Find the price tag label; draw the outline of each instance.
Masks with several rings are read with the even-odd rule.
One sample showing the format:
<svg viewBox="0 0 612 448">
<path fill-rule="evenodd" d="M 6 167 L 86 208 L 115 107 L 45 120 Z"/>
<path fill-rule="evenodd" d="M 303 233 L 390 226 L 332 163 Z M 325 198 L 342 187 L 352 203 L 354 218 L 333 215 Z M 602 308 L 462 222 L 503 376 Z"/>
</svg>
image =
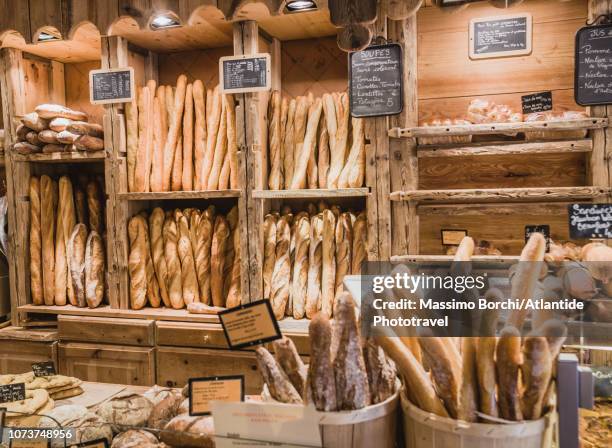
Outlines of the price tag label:
<svg viewBox="0 0 612 448">
<path fill-rule="evenodd" d="M 210 403 L 213 401 L 236 402 L 244 401 L 244 376 L 238 375 L 236 376 L 219 376 L 213 377 L 193 378 L 189 380 L 189 403 L 190 407 L 189 412 L 191 416 L 204 415 L 209 415 L 211 411 Z"/>
<path fill-rule="evenodd" d="M 25 383 L 18 383 L 16 384 L 12 384 L 0 386 L 0 403 L 19 401 L 25 400 Z"/>
<path fill-rule="evenodd" d="M 553 108 L 552 91 L 547 91 L 528 95 L 521 96 L 522 108 L 523 114 L 527 114 L 537 112 L 542 112 L 552 110 Z"/>
<path fill-rule="evenodd" d="M 54 363 L 51 361 L 47 362 L 33 363 L 32 368 L 33 372 L 36 377 L 43 377 L 52 376 L 57 374 L 55 368 Z"/>
<path fill-rule="evenodd" d="M 441 232 L 442 245 L 459 245 L 464 237 L 468 236 L 467 230 L 446 229 L 442 229 Z"/>
<path fill-rule="evenodd" d="M 265 299 L 258 301 L 243 305 L 220 312 L 218 315 L 226 337 L 230 349 L 234 350 L 261 344 L 278 339 L 282 337 L 278 324 L 275 317 L 269 300 Z"/>
<path fill-rule="evenodd" d="M 543 234 L 546 240 L 546 252 L 548 252 L 550 248 L 550 225 L 525 225 L 525 242 L 526 244 L 530 237 L 534 233 L 539 233 Z"/>
<path fill-rule="evenodd" d="M 103 438 L 101 439 L 97 439 L 92 441 L 84 442 L 74 445 L 73 446 L 73 447 L 82 448 L 109 448 L 109 445 L 107 439 Z"/>
<path fill-rule="evenodd" d="M 93 70 L 89 72 L 90 102 L 93 104 L 106 104 L 131 102 L 134 98 L 135 91 L 134 78 L 134 68 L 128 67 L 129 68 Z"/>
</svg>

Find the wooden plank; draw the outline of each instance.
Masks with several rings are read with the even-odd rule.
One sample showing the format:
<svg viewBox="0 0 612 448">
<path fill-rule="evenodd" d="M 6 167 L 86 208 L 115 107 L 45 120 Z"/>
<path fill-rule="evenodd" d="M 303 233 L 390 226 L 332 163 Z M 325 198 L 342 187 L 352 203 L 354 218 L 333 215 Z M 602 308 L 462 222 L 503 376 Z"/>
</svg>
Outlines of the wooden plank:
<svg viewBox="0 0 612 448">
<path fill-rule="evenodd" d="M 454 145 L 423 145 L 418 147 L 418 158 L 425 158 L 451 157 L 464 156 L 510 155 L 541 154 L 571 153 L 592 151 L 593 144 L 592 139 L 583 139 L 579 140 L 555 141 L 530 142 L 526 143 L 522 142 L 518 143 L 510 142 L 506 144 L 494 144 Z"/>
<path fill-rule="evenodd" d="M 335 198 L 358 197 L 366 197 L 370 194 L 370 190 L 367 186 L 362 188 L 322 189 L 310 189 L 288 190 L 254 190 L 251 197 L 258 199 L 293 199 L 316 198 Z"/>
<path fill-rule="evenodd" d="M 416 262 L 420 263 L 425 262 L 432 262 L 449 263 L 454 260 L 454 256 L 450 255 L 399 255 L 391 257 L 391 262 L 397 263 L 408 262 Z M 500 264 L 509 266 L 519 260 L 520 256 L 502 255 L 495 255 L 491 256 L 485 255 L 475 255 L 471 257 L 472 262 L 483 263 Z"/>
<path fill-rule="evenodd" d="M 82 111 L 88 114 L 88 121 L 100 124 L 102 124 L 105 111 L 104 107 L 100 105 L 94 105 L 90 103 L 89 80 L 89 71 L 96 69 L 100 69 L 100 59 L 96 61 L 64 64 L 65 76 L 65 103 L 67 107 Z"/>
<path fill-rule="evenodd" d="M 237 198 L 241 196 L 242 190 L 231 190 L 214 190 L 192 191 L 154 192 L 139 193 L 135 192 L 118 193 L 116 198 L 124 200 L 142 201 L 159 200 L 201 199 L 226 198 Z"/>
<path fill-rule="evenodd" d="M 514 133 L 530 131 L 541 131 L 598 129 L 608 127 L 608 122 L 607 118 L 593 117 L 573 120 L 551 121 L 521 122 L 513 123 L 496 123 L 425 127 L 403 128 L 394 128 L 389 131 L 389 135 L 396 138 L 407 137 L 432 137 L 493 134 Z"/>
<path fill-rule="evenodd" d="M 96 162 L 103 161 L 106 156 L 106 152 L 103 150 L 100 151 L 82 152 L 49 153 L 47 154 L 42 153 L 26 155 L 14 154 L 12 159 L 16 162 L 43 162 L 47 163 L 88 162 Z"/>
<path fill-rule="evenodd" d="M 22 327 L 8 326 L 0 330 L 0 340 L 17 340 L 41 342 L 53 342 L 58 340 L 58 334 L 57 330 L 53 328 L 49 328 L 34 330 Z"/>
<path fill-rule="evenodd" d="M 132 319 L 124 319 L 60 315 L 58 318 L 58 328 L 59 338 L 63 341 L 90 342 L 128 345 L 147 346 L 155 346 L 155 334 L 154 323 L 152 320 Z"/>
<path fill-rule="evenodd" d="M 522 202 L 567 201 L 582 199 L 591 199 L 607 195 L 609 192 L 609 188 L 584 186 L 584 187 L 527 188 L 483 189 L 434 190 L 399 191 L 391 193 L 391 201 L 410 200 L 426 203 L 435 202 L 439 203 L 482 202 L 507 202 L 511 201 Z"/>
<path fill-rule="evenodd" d="M 493 214 L 510 216 L 518 213 L 517 204 L 494 203 L 496 204 L 463 204 L 459 207 L 452 204 L 426 205 L 422 205 L 418 207 L 418 213 L 422 216 L 489 216 Z M 567 213 L 567 207 L 570 203 L 558 202 L 552 202 L 550 203 L 530 203 L 520 204 L 520 212 L 521 216 L 539 216 L 547 214 L 554 214 L 563 215 Z"/>
<path fill-rule="evenodd" d="M 20 374 L 31 370 L 31 363 L 51 361 L 58 365 L 57 352 L 57 342 L 43 342 L 16 340 L 11 340 L 11 342 L 0 344 L 0 374 Z"/>
</svg>

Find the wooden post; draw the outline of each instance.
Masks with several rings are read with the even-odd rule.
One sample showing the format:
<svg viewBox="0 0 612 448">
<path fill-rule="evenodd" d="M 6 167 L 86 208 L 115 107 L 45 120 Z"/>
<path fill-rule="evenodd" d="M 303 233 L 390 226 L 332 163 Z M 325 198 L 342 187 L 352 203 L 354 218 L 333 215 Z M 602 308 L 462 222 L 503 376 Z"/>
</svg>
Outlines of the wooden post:
<svg viewBox="0 0 612 448">
<path fill-rule="evenodd" d="M 388 36 L 391 41 L 401 43 L 403 50 L 403 99 L 404 105 L 402 114 L 390 118 L 390 127 L 410 127 L 418 125 L 417 67 L 417 20 L 415 14 L 408 18 L 398 21 L 389 20 Z M 390 143 L 390 157 L 392 161 L 390 167 L 391 191 L 418 190 L 418 161 L 416 151 L 416 139 L 405 138 L 399 139 L 391 138 Z M 419 254 L 419 226 L 416 202 L 395 202 L 391 204 L 393 221 L 392 238 L 392 255 L 411 254 Z"/>
</svg>

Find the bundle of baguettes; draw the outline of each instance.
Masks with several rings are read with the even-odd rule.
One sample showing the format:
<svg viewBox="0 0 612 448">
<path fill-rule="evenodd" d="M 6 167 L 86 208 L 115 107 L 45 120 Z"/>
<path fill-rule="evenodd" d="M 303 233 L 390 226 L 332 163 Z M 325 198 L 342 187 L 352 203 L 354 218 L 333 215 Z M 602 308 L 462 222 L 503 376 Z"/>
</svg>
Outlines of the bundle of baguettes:
<svg viewBox="0 0 612 448">
<path fill-rule="evenodd" d="M 338 206 L 329 207 L 322 201 L 318 207 L 313 204 L 308 204 L 308 211 L 301 211 L 294 215 L 288 207 L 283 208 L 282 213 L 274 212 L 265 216 L 264 225 L 264 260 L 263 265 L 264 297 L 270 299 L 276 318 L 280 320 L 285 316 L 290 316 L 296 319 L 311 318 L 320 311 L 331 318 L 334 307 L 334 302 L 343 289 L 343 277 L 348 274 L 360 274 L 362 262 L 366 259 L 367 220 L 365 212 L 356 214 L 351 211 L 342 212 Z"/>
<path fill-rule="evenodd" d="M 163 306 L 176 309 L 187 307 L 188 311 L 195 313 L 213 313 L 225 307 L 233 307 L 241 304 L 240 261 L 240 241 L 238 228 L 238 209 L 234 207 L 225 215 L 217 213 L 213 205 L 203 210 L 192 208 L 165 211 L 158 207 L 149 214 L 142 212 L 130 219 L 128 225 L 130 248 L 128 264 L 130 280 L 130 305 L 132 309 L 140 309 L 146 306 L 157 307 Z"/>
<path fill-rule="evenodd" d="M 238 156 L 234 99 L 232 95 L 221 95 L 218 86 L 207 89 L 201 80 L 188 82 L 186 75 L 179 75 L 176 86 L 157 86 L 155 81 L 151 80 L 138 89 L 137 96 L 133 102 L 126 104 L 127 157 L 128 191 L 136 192 L 188 191 L 234 189 L 238 188 Z"/>
<path fill-rule="evenodd" d="M 32 303 L 36 305 L 69 305 L 94 308 L 102 303 L 105 293 L 104 195 L 100 180 L 81 176 L 74 185 L 69 176 L 63 176 L 56 180 L 44 175 L 39 178 L 32 175 L 29 182 L 30 214 L 29 243 L 30 267 L 30 288 Z"/>
<path fill-rule="evenodd" d="M 510 421 L 533 420 L 540 418 L 552 406 L 554 390 L 554 364 L 565 338 L 566 330 L 555 320 L 542 321 L 532 318 L 533 332 L 522 337 L 519 332 L 526 314 L 519 310 L 512 311 L 499 335 L 496 331 L 499 311 L 492 307 L 481 315 L 479 337 L 449 338 L 426 336 L 416 338 L 378 337 L 377 341 L 396 365 L 406 382 L 407 397 L 416 405 L 426 411 L 450 418 L 473 422 L 478 420 L 490 423 L 497 422 L 499 418 Z M 543 261 L 546 242 L 540 233 L 531 235 L 521 255 L 521 266 L 514 272 L 511 297 L 517 300 L 534 296 L 539 269 L 533 269 L 533 263 Z M 454 261 L 469 261 L 474 249 L 474 241 L 467 236 L 461 243 Z M 490 302 L 503 300 L 502 293 L 496 289 L 490 289 L 483 297 Z"/>
<path fill-rule="evenodd" d="M 278 90 L 271 94 L 268 110 L 268 145 L 269 163 L 268 184 L 269 190 L 294 189 L 330 189 L 363 187 L 365 175 L 365 136 L 363 119 L 350 117 L 348 94 L 344 93 L 324 94 L 322 98 L 315 98 L 311 95 L 298 97 L 293 99 L 283 98 Z"/>
<path fill-rule="evenodd" d="M 34 112 L 28 113 L 21 118 L 21 123 L 16 130 L 16 142 L 11 149 L 20 154 L 49 153 L 77 151 L 98 151 L 104 149 L 103 130 L 101 124 L 89 123 L 87 114 L 56 104 L 43 104 L 36 107 Z"/>
<path fill-rule="evenodd" d="M 394 364 L 375 341 L 362 339 L 354 301 L 348 292 L 344 292 L 339 295 L 336 306 L 337 314 L 332 323 L 323 313 L 317 313 L 309 324 L 310 356 L 310 366 L 304 365 L 291 339 L 285 337 L 273 343 L 274 357 L 263 347 L 257 348 L 256 353 L 259 368 L 271 399 L 286 403 L 313 403 L 317 410 L 327 412 L 361 409 L 371 404 L 383 402 L 396 392 L 397 371 Z"/>
</svg>

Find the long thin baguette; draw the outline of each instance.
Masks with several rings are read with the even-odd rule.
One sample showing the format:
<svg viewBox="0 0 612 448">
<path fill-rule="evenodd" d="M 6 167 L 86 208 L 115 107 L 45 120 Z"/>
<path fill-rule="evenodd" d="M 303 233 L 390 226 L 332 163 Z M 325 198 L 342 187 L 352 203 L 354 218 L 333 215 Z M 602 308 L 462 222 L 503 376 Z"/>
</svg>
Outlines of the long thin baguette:
<svg viewBox="0 0 612 448">
<path fill-rule="evenodd" d="M 225 155 L 227 148 L 227 125 L 226 102 L 225 97 L 223 97 L 222 102 L 221 114 L 214 152 L 213 162 L 208 176 L 207 189 L 212 190 L 218 189 L 219 177 L 223 161 L 224 161 Z"/>
<path fill-rule="evenodd" d="M 522 377 L 524 388 L 523 394 L 521 398 L 521 406 L 523 417 L 527 420 L 535 420 L 540 418 L 545 403 L 543 401 L 552 376 L 553 366 L 553 361 L 548 343 L 545 337 L 529 336 L 525 339 L 523 349 L 524 357 L 524 361 L 521 367 Z"/>
<path fill-rule="evenodd" d="M 127 139 L 126 143 L 127 155 L 128 191 L 135 191 L 134 180 L 136 161 L 139 140 L 138 129 L 138 98 L 142 93 L 142 88 L 139 88 L 133 100 L 125 105 L 125 115 Z"/>
<path fill-rule="evenodd" d="M 347 146 L 349 121 L 348 98 L 347 93 L 343 93 L 336 98 L 334 98 L 337 122 L 337 130 L 333 145 L 330 144 L 330 167 L 328 175 L 328 188 L 338 188 L 339 177 L 344 166 Z M 330 133 L 330 143 L 331 141 L 331 133 L 328 120 L 328 130 Z"/>
<path fill-rule="evenodd" d="M 295 230 L 296 235 L 295 248 L 295 253 L 293 266 L 292 285 L 292 311 L 294 319 L 300 319 L 304 317 L 305 311 L 308 282 L 309 251 L 310 237 L 310 221 L 308 216 L 303 216 L 298 221 Z"/>
<path fill-rule="evenodd" d="M 54 184 L 50 177 L 43 175 L 40 180 L 41 198 L 41 242 L 42 250 L 43 284 L 44 301 L 45 305 L 53 305 L 55 294 L 55 249 L 54 245 L 55 231 L 55 204 L 58 203 L 54 199 L 57 195 Z"/>
<path fill-rule="evenodd" d="M 151 253 L 156 276 L 158 282 L 160 295 L 163 303 L 166 307 L 171 307 L 171 303 L 168 290 L 168 270 L 164 253 L 164 244 L 162 235 L 165 216 L 164 211 L 157 206 L 151 213 L 149 217 L 149 226 Z"/>
<path fill-rule="evenodd" d="M 178 242 L 178 253 L 181 265 L 181 278 L 184 304 L 188 305 L 194 302 L 199 302 L 199 292 L 196 271 L 189 230 L 189 224 L 186 216 L 181 212 L 177 210 L 175 213 L 175 218 L 177 222 L 179 239 Z"/>
<path fill-rule="evenodd" d="M 217 189 L 222 190 L 229 188 L 230 174 L 230 154 L 226 149 L 225 155 L 220 172 L 218 184 Z"/>
<path fill-rule="evenodd" d="M 495 355 L 497 340 L 495 336 L 499 311 L 490 310 L 483 313 L 480 324 L 480 333 L 482 336 L 478 338 L 476 355 L 478 382 L 479 386 L 479 408 L 481 412 L 494 417 L 499 417 L 496 392 L 496 380 Z M 496 302 L 503 299 L 503 295 L 501 291 L 495 288 L 491 288 L 485 294 L 484 298 L 489 302 Z"/>
<path fill-rule="evenodd" d="M 363 184 L 365 173 L 365 145 L 364 122 L 362 118 L 352 118 L 353 136 L 352 145 L 345 166 L 341 173 L 338 183 L 338 188 L 360 188 Z"/>
<path fill-rule="evenodd" d="M 168 90 L 172 90 L 170 86 L 159 86 L 157 89 L 157 98 L 159 102 L 159 111 L 160 115 L 159 119 L 161 128 L 160 141 L 161 144 L 159 150 L 161 154 L 161 160 L 160 164 L 159 169 L 162 173 L 160 177 L 163 178 L 163 151 L 167 137 L 168 131 L 168 118 L 166 100 L 167 102 L 167 94 Z"/>
<path fill-rule="evenodd" d="M 270 190 L 281 190 L 283 181 L 282 172 L 282 161 L 281 157 L 282 153 L 281 147 L 282 143 L 281 138 L 281 93 L 277 90 L 272 93 L 269 103 L 268 112 L 269 122 L 268 137 L 270 164 L 270 170 L 268 180 L 268 186 Z"/>
<path fill-rule="evenodd" d="M 151 252 L 150 235 L 149 230 L 148 217 L 145 211 L 140 213 L 143 219 L 142 225 L 144 228 L 144 245 L 143 252 L 145 268 L 146 283 L 147 297 L 150 305 L 156 308 L 161 305 L 161 300 L 157 278 L 155 274 L 155 270 Z"/>
<path fill-rule="evenodd" d="M 185 98 L 187 79 L 185 75 L 180 75 L 177 80 L 176 92 L 173 96 L 174 101 L 172 105 L 172 111 L 171 120 L 169 123 L 169 129 L 164 151 L 163 179 L 162 186 L 163 191 L 170 191 L 171 179 L 174 166 L 174 160 L 181 127 Z"/>
<path fill-rule="evenodd" d="M 289 189 L 293 177 L 294 167 L 295 125 L 295 117 L 297 102 L 295 99 L 291 99 L 288 106 L 287 117 L 285 129 L 283 136 L 283 151 L 284 185 L 284 189 Z"/>
<path fill-rule="evenodd" d="M 210 285 L 211 265 L 211 249 L 214 227 L 215 213 L 212 206 L 201 213 L 196 230 L 198 243 L 195 249 L 196 270 L 197 272 L 200 296 L 200 300 L 205 304 L 210 305 L 212 302 Z"/>
<path fill-rule="evenodd" d="M 271 303 L 275 317 L 279 320 L 283 318 L 289 297 L 290 283 L 289 284 L 291 267 L 290 256 L 290 226 L 287 216 L 282 216 L 277 223 L 276 250 L 274 267 L 271 281 L 270 298 Z"/>
<path fill-rule="evenodd" d="M 269 214 L 264 217 L 264 228 L 263 232 L 264 236 L 264 260 L 262 272 L 263 274 L 264 298 L 269 298 L 270 295 L 272 276 L 276 259 L 277 218 L 277 215 Z"/>
<path fill-rule="evenodd" d="M 318 312 L 321 306 L 321 284 L 322 262 L 323 221 L 323 214 L 316 214 L 311 217 L 310 226 L 309 266 L 308 271 L 308 281 L 306 302 L 305 311 L 306 317 L 310 319 Z"/>
<path fill-rule="evenodd" d="M 89 226 L 90 230 L 95 230 L 98 234 L 102 235 L 104 226 L 104 217 L 103 204 L 101 200 L 102 194 L 97 180 L 93 179 L 87 183 L 86 189 L 89 221 Z"/>
<path fill-rule="evenodd" d="M 105 274 L 105 258 L 103 242 L 101 237 L 97 232 L 92 231 L 87 238 L 85 252 L 85 298 L 89 308 L 95 308 L 101 304 L 104 296 L 105 284 L 104 280 Z"/>
<path fill-rule="evenodd" d="M 218 135 L 222 136 L 219 129 L 221 120 L 223 103 L 222 98 L 219 92 L 219 88 L 217 85 L 213 92 L 207 96 L 207 109 L 206 113 L 207 123 L 207 130 L 206 151 L 202 168 L 201 178 L 203 183 L 203 188 L 208 188 L 210 173 L 212 170 L 217 142 Z M 209 105 L 209 99 L 210 101 L 210 108 Z"/>
<path fill-rule="evenodd" d="M 498 395 L 500 416 L 505 419 L 515 421 L 519 421 L 523 419 L 520 403 L 519 376 L 519 370 L 522 363 L 521 342 L 521 338 L 517 328 L 510 326 L 506 326 L 502 331 L 497 344 L 496 353 L 496 367 L 498 383 Z"/>
<path fill-rule="evenodd" d="M 87 227 L 83 224 L 77 224 L 74 228 L 68 240 L 67 251 L 68 265 L 70 277 L 70 282 L 73 286 L 75 294 L 74 301 L 70 303 L 75 306 L 86 307 L 86 283 L 85 266 L 87 239 Z"/>
<path fill-rule="evenodd" d="M 76 224 L 76 214 L 74 200 L 73 187 L 69 177 L 65 176 L 62 176 L 59 181 L 59 191 L 61 204 L 62 224 L 63 228 L 62 233 L 64 248 L 64 252 L 68 257 L 68 252 L 67 248 L 70 235 Z M 71 275 L 68 268 L 69 260 L 66 260 L 66 282 L 66 296 L 69 302 L 72 303 L 76 302 L 75 297 L 75 293 L 71 279 Z M 56 236 L 56 244 L 60 238 Z"/>
<path fill-rule="evenodd" d="M 149 191 L 150 160 L 148 158 L 149 137 L 152 137 L 152 122 L 153 114 L 149 107 L 151 103 L 151 93 L 147 87 L 143 87 L 138 98 L 138 136 L 139 134 L 138 146 L 136 154 L 134 176 L 134 191 L 141 192 L 145 192 Z"/>
<path fill-rule="evenodd" d="M 360 212 L 353 224 L 353 240 L 351 257 L 351 274 L 356 275 L 361 274 L 362 263 L 367 260 L 367 217 L 365 212 Z"/>
<path fill-rule="evenodd" d="M 458 419 L 473 422 L 477 420 L 478 402 L 478 389 L 477 366 L 476 358 L 477 342 L 477 338 L 469 337 L 462 337 L 462 350 L 461 354 L 462 360 L 462 380 L 458 408 Z"/>
<path fill-rule="evenodd" d="M 335 298 L 344 290 L 343 282 L 344 276 L 350 274 L 351 270 L 351 251 L 353 242 L 353 238 L 350 214 L 348 213 L 342 213 L 337 221 L 335 234 L 336 248 L 336 263 L 335 286 Z"/>
<path fill-rule="evenodd" d="M 146 242 L 145 238 L 146 228 L 144 218 L 140 215 L 136 215 L 130 219 L 128 226 L 128 231 L 130 242 L 130 250 L 128 262 L 130 281 L 130 304 L 132 309 L 142 309 L 147 303 L 147 287 L 146 264 Z"/>
<path fill-rule="evenodd" d="M 327 180 L 329 168 L 330 148 L 329 134 L 324 120 L 321 120 L 319 125 L 318 136 L 318 156 L 317 160 L 318 184 L 319 188 L 327 188 Z"/>
<path fill-rule="evenodd" d="M 195 116 L 194 127 L 194 168 L 193 177 L 195 190 L 203 190 L 201 174 L 206 150 L 206 137 L 207 133 L 206 124 L 206 112 L 205 99 L 206 91 L 201 80 L 196 80 L 193 84 L 193 96 Z"/>
<path fill-rule="evenodd" d="M 235 205 L 228 213 L 226 216 L 230 230 L 230 232 L 226 246 L 224 267 L 223 274 L 223 297 L 227 298 L 231 286 L 232 276 L 232 271 L 233 269 L 235 256 L 234 243 L 236 231 L 238 224 L 238 209 Z"/>
<path fill-rule="evenodd" d="M 298 108 L 296 112 L 296 152 L 297 156 L 294 162 L 294 172 L 291 184 L 291 189 L 298 189 L 305 188 L 307 184 L 306 179 L 309 157 L 314 150 L 318 124 L 322 110 L 322 104 L 319 99 L 311 106 L 308 112 L 307 124 L 304 136 L 301 135 L 302 116 L 300 107 L 306 101 L 305 99 L 298 104 Z"/>
<path fill-rule="evenodd" d="M 336 260 L 335 256 L 336 252 L 335 236 L 336 222 L 336 218 L 331 210 L 327 209 L 323 211 L 322 259 L 321 296 L 321 311 L 326 317 L 331 317 L 333 312 L 333 304 L 335 295 L 336 285 L 335 277 L 336 275 Z"/>
<path fill-rule="evenodd" d="M 194 124 L 194 105 L 193 86 L 191 83 L 187 85 L 184 104 L 183 127 L 183 136 L 182 159 L 183 163 L 182 168 L 182 191 L 188 191 L 193 190 L 193 154 L 194 132 L 193 128 Z"/>
<path fill-rule="evenodd" d="M 174 160 L 174 164 L 172 168 L 171 187 L 171 191 L 180 191 L 182 187 L 182 148 L 183 146 L 182 131 L 180 131 L 178 137 L 177 144 L 175 149 Z"/>
<path fill-rule="evenodd" d="M 30 289 L 32 301 L 35 305 L 42 305 L 44 302 L 43 293 L 42 268 L 41 227 L 41 192 L 40 181 L 39 177 L 31 176 L 29 184 L 30 210 L 30 235 L 29 242 L 30 264 Z"/>
<path fill-rule="evenodd" d="M 173 217 L 166 215 L 163 226 L 162 232 L 164 247 L 164 253 L 168 274 L 168 292 L 169 298 L 172 308 L 179 309 L 185 306 L 183 299 L 182 289 L 181 268 L 178 252 L 178 231 L 177 224 Z"/>
<path fill-rule="evenodd" d="M 286 134 L 288 114 L 289 104 L 289 100 L 285 97 L 281 99 L 280 116 L 280 134 L 279 138 L 280 158 L 280 166 L 281 176 L 280 189 L 285 188 L 286 179 L 285 166 L 285 145 L 284 143 Z"/>
<path fill-rule="evenodd" d="M 229 224 L 226 218 L 222 216 L 216 216 L 211 248 L 211 289 L 212 305 L 221 307 L 225 306 L 225 299 L 223 296 L 223 289 L 224 281 L 223 277 L 225 258 L 226 246 L 228 243 L 230 232 Z"/>
<path fill-rule="evenodd" d="M 162 116 L 165 115 L 165 108 L 162 113 L 160 98 L 158 94 L 153 103 L 153 121 L 152 125 L 154 130 L 153 135 L 153 153 L 150 182 L 150 190 L 153 192 L 162 192 L 163 166 L 163 148 L 165 144 L 163 134 L 163 125 Z M 163 93 L 163 87 L 160 87 Z"/>
<path fill-rule="evenodd" d="M 294 147 L 293 156 L 293 174 L 290 185 L 290 189 L 294 183 L 299 157 L 302 151 L 308 119 L 308 113 L 310 106 L 307 97 L 298 97 L 296 105 L 296 110 L 294 118 L 294 136 L 293 138 L 294 142 L 293 149 Z"/>
<path fill-rule="evenodd" d="M 236 120 L 235 101 L 233 95 L 226 95 L 227 134 L 227 152 L 229 153 L 230 169 L 230 189 L 236 189 L 240 188 L 239 183 L 239 176 L 238 147 L 237 143 Z"/>
<path fill-rule="evenodd" d="M 230 280 L 230 286 L 228 294 L 227 293 L 226 307 L 232 308 L 240 305 L 242 300 L 241 291 L 241 264 L 240 253 L 241 255 L 240 246 L 240 231 L 234 231 L 233 235 L 234 257 Z"/>
</svg>

